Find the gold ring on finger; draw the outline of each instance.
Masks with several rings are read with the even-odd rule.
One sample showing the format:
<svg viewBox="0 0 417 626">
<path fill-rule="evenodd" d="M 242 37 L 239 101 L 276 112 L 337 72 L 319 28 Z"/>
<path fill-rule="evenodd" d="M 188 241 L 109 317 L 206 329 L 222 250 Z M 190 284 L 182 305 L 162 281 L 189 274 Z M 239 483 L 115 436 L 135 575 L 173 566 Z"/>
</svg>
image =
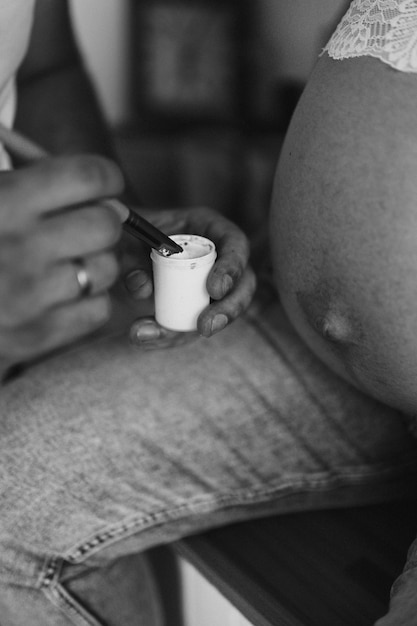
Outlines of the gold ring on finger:
<svg viewBox="0 0 417 626">
<path fill-rule="evenodd" d="M 89 274 L 86 268 L 86 264 L 82 258 L 78 258 L 73 260 L 73 264 L 75 271 L 76 279 L 79 287 L 79 291 L 80 297 L 87 297 L 91 294 L 92 288 L 92 282 Z"/>
</svg>

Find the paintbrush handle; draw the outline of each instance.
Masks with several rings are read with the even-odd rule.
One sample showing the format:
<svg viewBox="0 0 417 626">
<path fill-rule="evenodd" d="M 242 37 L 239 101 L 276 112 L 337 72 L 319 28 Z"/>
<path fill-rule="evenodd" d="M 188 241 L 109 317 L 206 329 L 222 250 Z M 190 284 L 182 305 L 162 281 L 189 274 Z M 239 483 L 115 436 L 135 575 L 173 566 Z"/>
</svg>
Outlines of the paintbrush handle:
<svg viewBox="0 0 417 626">
<path fill-rule="evenodd" d="M 145 219 L 117 199 L 100 200 L 102 204 L 105 204 L 116 210 L 120 217 L 125 229 L 131 234 L 157 250 L 165 256 L 183 251 L 180 246 Z M 48 152 L 31 140 L 14 130 L 8 128 L 0 123 L 0 141 L 10 153 L 14 157 L 28 163 L 39 160 L 48 156 Z"/>
</svg>

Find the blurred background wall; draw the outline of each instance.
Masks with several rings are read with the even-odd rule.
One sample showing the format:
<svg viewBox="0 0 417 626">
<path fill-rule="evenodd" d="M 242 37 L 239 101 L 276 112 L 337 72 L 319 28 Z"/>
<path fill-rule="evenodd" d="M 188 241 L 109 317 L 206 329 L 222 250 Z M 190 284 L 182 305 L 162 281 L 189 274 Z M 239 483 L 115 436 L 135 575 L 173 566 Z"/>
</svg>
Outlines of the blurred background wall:
<svg viewBox="0 0 417 626">
<path fill-rule="evenodd" d="M 301 81 L 306 80 L 321 49 L 341 14 L 346 10 L 350 0 L 251 0 L 259 11 L 258 31 L 256 37 L 259 59 L 262 66 L 264 83 L 263 88 L 266 92 L 276 80 L 286 77 Z M 82 48 L 99 90 L 107 116 L 115 124 L 124 123 L 132 114 L 132 105 L 129 101 L 129 85 L 131 61 L 130 52 L 130 0 L 71 0 L 74 19 Z M 140 5 L 141 0 L 131 0 Z"/>
<path fill-rule="evenodd" d="M 349 0 L 70 0 L 76 30 L 86 63 L 100 95 L 104 111 L 114 130 L 116 147 L 130 182 L 145 206 L 188 206 L 209 205 L 235 220 L 249 235 L 255 248 L 261 247 L 266 226 L 275 169 L 286 128 L 298 98 L 322 48 L 349 4 Z"/>
</svg>

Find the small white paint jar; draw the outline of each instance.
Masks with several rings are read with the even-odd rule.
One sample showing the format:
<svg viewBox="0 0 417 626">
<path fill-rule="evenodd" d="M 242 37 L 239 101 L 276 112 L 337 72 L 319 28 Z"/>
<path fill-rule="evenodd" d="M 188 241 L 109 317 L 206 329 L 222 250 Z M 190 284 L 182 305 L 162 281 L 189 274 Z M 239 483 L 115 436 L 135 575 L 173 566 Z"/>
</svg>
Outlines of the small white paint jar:
<svg viewBox="0 0 417 626">
<path fill-rule="evenodd" d="M 197 320 L 200 314 L 210 301 L 206 285 L 208 276 L 217 256 L 214 243 L 205 237 L 187 234 L 177 234 L 169 236 L 183 248 L 183 252 L 168 256 L 164 256 L 153 249 L 151 255 L 153 270 L 155 309 L 155 319 L 162 326 L 171 330 L 184 332 L 197 330 Z"/>
</svg>

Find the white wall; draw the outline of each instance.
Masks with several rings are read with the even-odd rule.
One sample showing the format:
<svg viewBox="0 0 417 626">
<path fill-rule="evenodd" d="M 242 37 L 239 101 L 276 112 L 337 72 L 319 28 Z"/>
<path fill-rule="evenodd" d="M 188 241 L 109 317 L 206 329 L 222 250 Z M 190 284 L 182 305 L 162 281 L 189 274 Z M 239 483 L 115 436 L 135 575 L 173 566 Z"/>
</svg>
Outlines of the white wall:
<svg viewBox="0 0 417 626">
<path fill-rule="evenodd" d="M 179 559 L 182 592 L 182 596 L 184 619 L 185 626 L 252 626 L 250 622 L 210 583 L 190 564 L 183 559 Z"/>
</svg>

